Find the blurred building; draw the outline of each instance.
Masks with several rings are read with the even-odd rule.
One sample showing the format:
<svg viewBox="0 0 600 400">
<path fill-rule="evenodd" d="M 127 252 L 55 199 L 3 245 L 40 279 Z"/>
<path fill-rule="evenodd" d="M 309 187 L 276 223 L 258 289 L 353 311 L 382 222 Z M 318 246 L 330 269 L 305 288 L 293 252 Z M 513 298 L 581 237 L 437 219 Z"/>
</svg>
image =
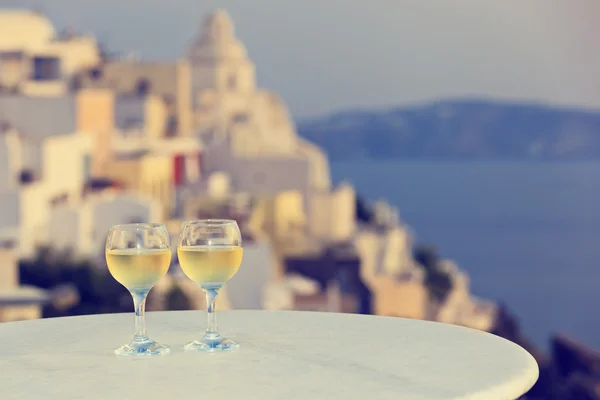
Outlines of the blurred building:
<svg viewBox="0 0 600 400">
<path fill-rule="evenodd" d="M 113 150 L 115 131 L 117 129 L 116 104 L 115 96 L 114 92 L 108 89 L 81 89 L 72 95 L 75 103 L 75 112 L 74 119 L 77 130 L 88 135 L 92 138 L 92 161 L 91 172 L 94 177 L 103 176 L 106 165 L 110 164 Z"/>
<path fill-rule="evenodd" d="M 311 253 L 289 253 L 284 255 L 286 273 L 300 275 L 317 283 L 320 289 L 318 293 L 296 296 L 294 301 L 301 308 L 306 310 L 323 307 L 328 308 L 324 305 L 329 303 L 332 295 L 339 300 L 338 312 L 342 311 L 366 314 L 372 313 L 372 293 L 360 277 L 360 259 L 354 251 L 351 245 L 346 244 L 323 248 Z"/>
<path fill-rule="evenodd" d="M 368 283 L 368 287 L 373 291 L 374 295 L 373 314 L 385 316 L 392 316 L 416 319 L 428 319 L 428 313 L 429 300 L 427 288 L 420 282 L 399 279 L 393 276 L 382 275 L 382 276 L 373 277 Z"/>
<path fill-rule="evenodd" d="M 164 135 L 169 136 L 184 136 L 192 134 L 191 115 L 191 81 L 190 68 L 187 60 L 179 60 L 171 62 L 150 62 L 133 59 L 125 59 L 121 60 L 109 60 L 97 69 L 92 70 L 79 76 L 81 87 L 92 88 L 108 88 L 121 96 L 134 96 L 143 97 L 151 93 L 159 96 L 165 105 L 167 113 L 167 123 Z"/>
<path fill-rule="evenodd" d="M 491 302 L 486 301 L 473 297 L 470 292 L 470 286 L 469 278 L 466 273 L 462 271 L 451 261 L 445 260 L 441 262 L 442 264 L 442 269 L 450 275 L 452 282 L 452 288 L 446 300 L 439 308 L 435 317 L 437 321 L 457 324 L 467 326 L 472 328 L 486 331 L 492 329 L 496 318 L 497 306 Z"/>
<path fill-rule="evenodd" d="M 171 158 L 165 155 L 161 155 L 153 154 L 145 150 L 138 150 L 134 152 L 120 153 L 115 155 L 110 163 L 105 166 L 105 176 L 119 183 L 133 192 L 158 200 L 164 209 L 164 215 L 169 215 L 174 208 L 174 182 L 173 163 Z"/>
<path fill-rule="evenodd" d="M 18 233 L 19 250 L 22 255 L 33 254 L 35 247 L 47 238 L 46 226 L 51 208 L 62 203 L 79 201 L 84 184 L 89 174 L 88 156 L 90 151 L 89 137 L 75 133 L 71 134 L 53 136 L 41 142 L 29 143 L 23 140 L 21 136 L 4 137 L 1 143 L 5 145 L 9 142 L 13 156 L 20 160 L 18 164 L 9 160 L 3 164 L 3 181 L 10 183 L 0 191 L 4 200 L 0 215 L 0 220 L 5 226 L 0 226 L 0 230 L 11 229 Z M 16 169 L 19 169 L 19 181 L 15 182 Z"/>
<path fill-rule="evenodd" d="M 247 224 L 255 236 L 271 241 L 273 253 L 270 260 L 271 278 L 264 283 L 262 290 L 272 308 L 287 307 L 275 304 L 277 297 L 269 297 L 266 292 L 273 288 L 284 287 L 289 263 L 289 249 L 298 250 L 297 257 L 309 254 L 306 262 L 332 269 L 330 259 L 312 259 L 311 255 L 324 244 L 349 241 L 355 228 L 355 193 L 351 186 L 343 185 L 332 191 L 327 157 L 321 149 L 299 137 L 283 100 L 271 91 L 257 88 L 254 64 L 249 58 L 243 44 L 235 37 L 233 25 L 226 11 L 218 10 L 204 20 L 188 52 L 187 58 L 191 73 L 191 102 L 194 131 L 204 142 L 200 180 L 190 188 L 186 201 L 186 217 L 205 217 L 211 214 L 197 212 L 201 205 L 240 194 L 252 197 L 253 201 Z M 363 311 L 367 309 L 364 290 L 338 285 L 332 277 L 332 282 L 319 282 L 319 291 L 311 294 L 294 294 L 291 307 L 295 309 L 336 309 L 340 311 Z M 216 206 L 215 211 L 224 211 Z"/>
<path fill-rule="evenodd" d="M 117 128 L 124 132 L 142 132 L 146 137 L 153 138 L 159 138 L 165 136 L 168 122 L 168 113 L 167 106 L 161 96 L 149 93 L 144 95 L 132 94 L 117 94 L 115 97 L 114 114 L 115 112 L 115 124 Z"/>
<path fill-rule="evenodd" d="M 226 284 L 228 297 L 230 304 L 233 309 L 264 309 L 263 295 L 268 283 L 274 281 L 273 258 L 272 247 L 268 242 L 262 241 L 243 242 L 243 258 L 241 266 L 236 275 Z"/>
<path fill-rule="evenodd" d="M 12 10 L 1 10 L 0 18 L 0 88 L 5 91 L 17 91 L 27 96 L 56 96 L 63 95 L 70 90 L 72 79 L 79 73 L 94 67 L 100 63 L 101 57 L 99 49 L 94 37 L 67 32 L 58 35 L 51 22 L 43 15 L 34 11 Z"/>
<path fill-rule="evenodd" d="M 0 112 L 3 122 L 18 130 L 28 142 L 38 144 L 50 136 L 73 132 L 77 131 L 76 110 L 76 105 L 74 96 L 62 94 L 55 96 L 31 96 L 20 92 L 10 93 L 0 92 Z"/>
<path fill-rule="evenodd" d="M 304 206 L 304 198 L 301 192 L 296 190 L 280 192 L 272 196 L 262 196 L 257 199 L 250 218 L 250 223 L 252 228 L 256 234 L 271 238 L 271 239 L 282 252 L 285 248 L 293 246 L 296 247 L 305 243 L 308 239 L 308 223 Z"/>
<path fill-rule="evenodd" d="M 0 202 L 1 206 L 0 211 L 0 322 L 39 318 L 41 314 L 41 305 L 49 299 L 44 291 L 30 287 L 22 287 L 19 283 L 19 269 L 18 262 L 20 257 L 19 242 L 22 237 L 21 233 L 22 213 L 22 198 L 19 190 L 23 162 L 22 145 L 19 132 L 5 124 L 0 127 Z"/>
<path fill-rule="evenodd" d="M 10 188 L 14 189 L 18 187 L 20 183 L 20 175 L 24 166 L 21 137 L 18 131 L 6 122 L 0 124 L 0 187 L 5 189 Z"/>
<path fill-rule="evenodd" d="M 226 12 L 219 10 L 206 17 L 187 53 L 191 71 L 191 89 L 194 130 L 204 140 L 203 170 L 208 174 L 220 171 L 229 174 L 233 190 L 258 195 L 274 195 L 281 191 L 299 190 L 304 197 L 305 207 L 310 205 L 308 198 L 314 191 L 329 191 L 330 181 L 327 158 L 321 150 L 298 136 L 286 106 L 277 95 L 267 90 L 257 88 L 255 77 L 255 66 L 249 58 L 243 45 L 235 36 L 232 22 Z"/>
<path fill-rule="evenodd" d="M 245 241 L 244 246 L 244 254 L 241 267 L 234 277 L 220 290 L 217 299 L 217 309 L 265 309 L 264 298 L 264 290 L 273 279 L 271 246 L 267 242 L 261 241 Z M 199 286 L 184 275 L 176 260 L 167 277 L 154 287 L 150 295 L 149 304 L 152 310 L 166 310 L 169 293 L 176 288 L 181 289 L 186 297 L 190 309 L 206 310 L 205 294 Z"/>
<path fill-rule="evenodd" d="M 104 168 L 106 176 L 114 177 L 115 180 L 130 184 L 129 188 L 144 193 L 150 193 L 144 191 L 138 183 L 122 179 L 119 174 L 119 169 L 115 167 L 123 157 L 136 157 L 140 158 L 149 157 L 163 160 L 164 164 L 163 169 L 157 172 L 156 176 L 162 176 L 165 180 L 165 174 L 169 174 L 167 185 L 170 191 L 165 204 L 169 213 L 181 215 L 184 205 L 184 194 L 190 185 L 199 182 L 202 173 L 201 162 L 203 147 L 201 141 L 193 136 L 159 137 L 154 137 L 147 135 L 146 131 L 117 131 L 113 138 L 113 144 L 111 158 L 113 165 L 108 165 Z M 157 198 L 165 201 L 159 192 Z"/>
<path fill-rule="evenodd" d="M 0 114 L 3 118 L 2 122 L 12 128 L 17 130 L 25 144 L 32 148 L 25 156 L 30 164 L 41 160 L 41 155 L 36 150 L 41 148 L 42 142 L 53 136 L 76 132 L 90 136 L 92 142 L 90 160 L 92 174 L 101 174 L 101 165 L 106 163 L 110 153 L 113 132 L 116 128 L 114 93 L 100 90 L 83 90 L 76 93 L 70 93 L 53 96 L 30 96 L 21 92 L 9 93 L 0 93 Z"/>
<path fill-rule="evenodd" d="M 368 221 L 357 222 L 356 192 L 349 182 L 332 187 L 327 156 L 320 148 L 299 136 L 284 101 L 275 93 L 257 86 L 256 69 L 226 12 L 218 9 L 203 20 L 185 56 L 179 60 L 155 62 L 129 58 L 105 60 L 94 38 L 69 32 L 57 34 L 49 20 L 39 13 L 27 11 L 0 11 L 0 245 L 0 267 L 4 264 L 6 287 L 0 290 L 0 319 L 38 317 L 40 296 L 15 292 L 15 257 L 31 257 L 40 245 L 71 251 L 77 256 L 91 258 L 104 266 L 102 252 L 107 231 L 113 224 L 144 221 L 167 222 L 175 246 L 181 219 L 226 218 L 238 220 L 244 240 L 243 266 L 217 299 L 218 308 L 256 308 L 371 313 L 412 318 L 427 318 L 489 330 L 495 314 L 494 305 L 472 297 L 467 276 L 449 261 L 441 266 L 453 282 L 447 299 L 440 305 L 430 299 L 424 269 L 412 259 L 412 233 L 399 219 L 397 210 L 382 202 L 377 202 Z M 192 308 L 206 308 L 202 289 L 181 274 L 174 251 L 172 273 L 157 285 L 149 300 L 149 309 L 166 309 L 170 293 L 179 288 Z"/>
<path fill-rule="evenodd" d="M 95 260 L 104 258 L 104 249 L 108 230 L 115 224 L 152 221 L 164 221 L 165 219 L 162 205 L 158 200 L 126 193 L 112 193 L 108 192 L 88 196 L 78 203 L 64 203 L 51 208 L 47 225 L 48 241 L 52 248 L 58 250 L 70 250 L 75 256 Z"/>
<path fill-rule="evenodd" d="M 309 228 L 312 236 L 322 240 L 336 242 L 345 242 L 351 240 L 357 228 L 356 219 L 356 193 L 354 187 L 348 183 L 342 183 L 330 192 L 320 191 L 314 193 L 311 197 Z"/>
<path fill-rule="evenodd" d="M 326 288 L 323 292 L 318 282 L 303 276 L 294 274 L 287 274 L 284 278 L 272 282 L 265 288 L 264 293 L 263 307 L 268 310 L 291 310 L 321 312 L 356 313 L 359 309 L 356 296 L 352 294 L 343 293 L 339 285 L 335 280 L 328 283 Z"/>
</svg>

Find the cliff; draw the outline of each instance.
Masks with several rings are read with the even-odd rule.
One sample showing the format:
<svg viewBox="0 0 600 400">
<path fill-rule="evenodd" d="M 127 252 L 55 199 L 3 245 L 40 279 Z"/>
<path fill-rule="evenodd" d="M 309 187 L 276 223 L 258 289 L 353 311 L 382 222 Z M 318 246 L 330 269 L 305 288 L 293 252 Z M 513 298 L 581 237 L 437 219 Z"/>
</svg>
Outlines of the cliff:
<svg viewBox="0 0 600 400">
<path fill-rule="evenodd" d="M 547 397 L 553 399 L 592 400 L 600 400 L 600 353 L 590 349 L 579 343 L 563 335 L 556 335 L 552 340 L 552 357 L 548 369 L 548 373 L 551 379 L 552 384 L 548 388 L 554 397 Z"/>
<path fill-rule="evenodd" d="M 600 160 L 600 112 L 554 108 L 540 105 L 494 102 L 483 100 L 447 100 L 420 106 L 400 108 L 380 111 L 344 111 L 324 117 L 297 121 L 300 135 L 325 149 L 331 160 L 374 159 L 415 159 L 502 160 Z"/>
<path fill-rule="evenodd" d="M 540 367 L 540 376 L 538 381 L 524 398 L 528 400 L 600 400 L 600 353 L 588 348 L 581 344 L 563 335 L 555 335 L 551 340 L 551 350 L 548 356 L 543 355 L 521 332 L 518 321 L 504 306 L 500 306 L 493 333 L 519 344 L 533 355 Z"/>
</svg>

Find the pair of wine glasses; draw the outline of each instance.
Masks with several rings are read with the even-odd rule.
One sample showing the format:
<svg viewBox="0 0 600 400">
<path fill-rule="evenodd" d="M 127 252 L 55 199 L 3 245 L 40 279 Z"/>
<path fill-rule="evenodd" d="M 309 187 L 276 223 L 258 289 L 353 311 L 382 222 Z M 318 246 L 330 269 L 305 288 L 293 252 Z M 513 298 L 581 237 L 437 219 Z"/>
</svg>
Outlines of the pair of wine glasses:
<svg viewBox="0 0 600 400">
<path fill-rule="evenodd" d="M 130 292 L 133 298 L 135 310 L 135 333 L 131 342 L 115 350 L 115 354 L 137 356 L 166 354 L 170 352 L 169 347 L 151 340 L 147 335 L 145 323 L 145 304 L 148 293 L 159 280 L 167 274 L 171 260 L 171 246 L 168 232 L 164 224 L 140 223 L 113 226 L 109 231 L 106 246 L 106 261 L 111 275 Z M 183 222 L 178 240 L 177 251 L 179 263 L 184 273 L 204 290 L 206 294 L 208 314 L 208 324 L 203 338 L 189 342 L 183 347 L 187 351 L 223 351 L 230 350 L 240 347 L 237 342 L 222 337 L 217 330 L 215 308 L 215 301 L 219 290 L 239 269 L 242 259 L 242 243 L 240 229 L 234 220 L 219 220 L 213 219 Z"/>
</svg>

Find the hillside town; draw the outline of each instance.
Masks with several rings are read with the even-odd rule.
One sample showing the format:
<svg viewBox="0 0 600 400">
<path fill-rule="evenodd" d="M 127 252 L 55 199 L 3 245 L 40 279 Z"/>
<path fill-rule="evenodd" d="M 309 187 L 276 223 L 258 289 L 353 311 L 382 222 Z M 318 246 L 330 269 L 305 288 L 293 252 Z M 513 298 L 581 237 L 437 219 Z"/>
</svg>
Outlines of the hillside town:
<svg viewBox="0 0 600 400">
<path fill-rule="evenodd" d="M 257 86 L 254 65 L 237 35 L 226 11 L 216 10 L 201 21 L 189 47 L 179 60 L 152 62 L 133 57 L 109 58 L 94 37 L 70 31 L 58 33 L 49 18 L 35 11 L 0 11 L 0 272 L 0 321 L 40 318 L 45 303 L 78 300 L 78 287 L 47 290 L 21 284 L 18 263 L 35 258 L 41 248 L 69 253 L 73 259 L 89 261 L 98 270 L 105 271 L 104 246 L 108 229 L 114 224 L 145 221 L 166 223 L 175 246 L 181 220 L 215 217 L 237 219 L 244 237 L 244 259 L 240 271 L 227 285 L 218 299 L 218 309 L 308 310 L 372 314 L 434 320 L 490 331 L 497 313 L 497 305 L 471 295 L 468 276 L 449 260 L 437 261 L 432 268 L 449 279 L 448 290 L 441 296 L 433 296 L 427 266 L 414 256 L 413 235 L 392 207 L 381 201 L 368 206 L 369 218 L 359 218 L 357 195 L 351 183 L 331 184 L 328 157 L 320 148 L 300 137 L 283 100 L 275 93 Z M 204 309 L 203 292 L 180 273 L 175 254 L 169 275 L 152 290 L 148 310 L 169 310 L 168 295 L 175 289 L 183 292 L 191 308 Z"/>
</svg>

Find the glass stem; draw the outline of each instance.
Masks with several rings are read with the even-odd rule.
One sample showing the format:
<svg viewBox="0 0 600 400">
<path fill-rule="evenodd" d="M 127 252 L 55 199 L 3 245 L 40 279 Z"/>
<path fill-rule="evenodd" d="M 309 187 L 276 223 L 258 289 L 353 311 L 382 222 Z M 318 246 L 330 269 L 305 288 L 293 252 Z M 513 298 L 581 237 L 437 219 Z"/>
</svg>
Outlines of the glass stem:
<svg viewBox="0 0 600 400">
<path fill-rule="evenodd" d="M 207 312 L 207 327 L 205 333 L 205 337 L 209 339 L 215 339 L 219 337 L 219 333 L 217 328 L 216 315 L 215 304 L 218 293 L 218 289 L 205 289 L 206 294 Z"/>
<path fill-rule="evenodd" d="M 146 329 L 145 318 L 145 309 L 147 294 L 147 292 L 143 293 L 132 293 L 135 310 L 135 328 L 134 341 L 144 341 L 148 340 Z"/>
</svg>

